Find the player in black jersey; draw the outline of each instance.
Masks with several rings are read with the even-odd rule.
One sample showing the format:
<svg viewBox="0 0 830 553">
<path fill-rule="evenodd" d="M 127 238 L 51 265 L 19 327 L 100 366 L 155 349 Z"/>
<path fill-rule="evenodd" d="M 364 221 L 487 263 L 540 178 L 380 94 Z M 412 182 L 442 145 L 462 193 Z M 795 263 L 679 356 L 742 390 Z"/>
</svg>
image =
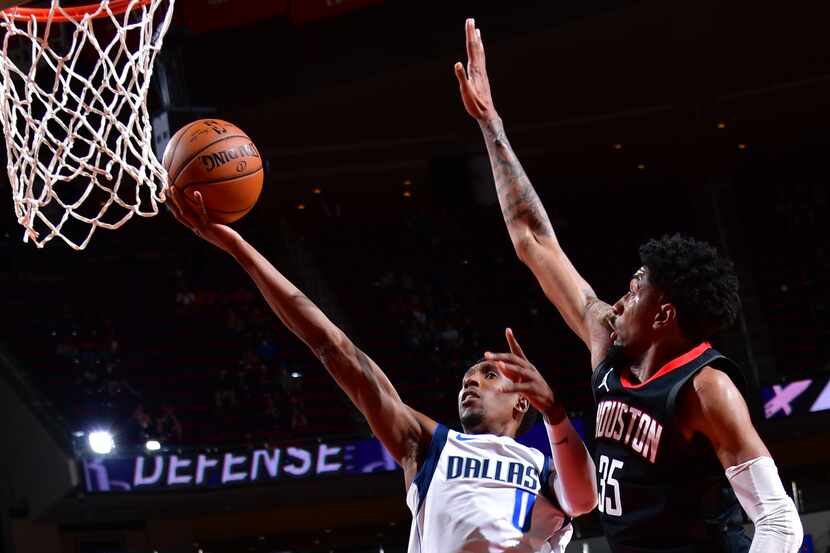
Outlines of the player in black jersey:
<svg viewBox="0 0 830 553">
<path fill-rule="evenodd" d="M 614 552 L 691 552 L 746 551 L 751 547 L 741 528 L 737 498 L 755 524 L 751 552 L 795 552 L 802 542 L 802 528 L 792 501 L 787 497 L 772 459 L 753 426 L 739 388 L 742 380 L 735 366 L 707 343 L 709 337 L 733 323 L 739 309 L 738 283 L 731 263 L 719 257 L 712 246 L 679 235 L 650 241 L 640 247 L 642 266 L 630 280 L 628 292 L 613 305 L 600 301 L 563 252 L 545 210 L 507 140 L 502 122 L 493 105 L 480 32 L 469 19 L 466 26 L 468 63 L 466 72 L 461 62 L 454 65 L 464 106 L 480 125 L 491 160 L 500 206 L 517 255 L 532 271 L 569 326 L 590 349 L 593 371 L 592 386 L 597 405 L 595 461 L 599 496 L 598 506 L 604 529 Z M 516 361 L 509 353 L 487 356 L 509 372 Z"/>
</svg>

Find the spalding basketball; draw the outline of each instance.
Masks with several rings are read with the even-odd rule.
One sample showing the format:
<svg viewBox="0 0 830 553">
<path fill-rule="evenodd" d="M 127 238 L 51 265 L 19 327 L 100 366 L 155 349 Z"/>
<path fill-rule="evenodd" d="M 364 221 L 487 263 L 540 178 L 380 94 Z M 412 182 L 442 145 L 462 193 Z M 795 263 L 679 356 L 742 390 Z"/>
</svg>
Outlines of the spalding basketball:
<svg viewBox="0 0 830 553">
<path fill-rule="evenodd" d="M 262 190 L 264 173 L 261 157 L 256 147 L 248 136 L 235 125 L 218 119 L 201 119 L 193 122 L 180 129 L 170 140 L 165 150 L 162 163 L 168 173 L 170 186 L 175 186 L 187 200 L 195 203 L 194 192 L 198 190 L 201 194 L 210 220 L 219 223 L 231 223 L 241 218 L 253 208 Z"/>
</svg>

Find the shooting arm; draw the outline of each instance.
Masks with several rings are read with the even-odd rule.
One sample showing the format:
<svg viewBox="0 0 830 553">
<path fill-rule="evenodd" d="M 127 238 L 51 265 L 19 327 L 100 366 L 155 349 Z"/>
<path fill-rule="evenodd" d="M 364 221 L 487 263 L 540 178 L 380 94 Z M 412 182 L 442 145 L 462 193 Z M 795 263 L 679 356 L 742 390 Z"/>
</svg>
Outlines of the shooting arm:
<svg viewBox="0 0 830 553">
<path fill-rule="evenodd" d="M 334 324 L 325 316 L 321 310 L 287 279 L 263 256 L 239 236 L 227 250 L 249 274 L 274 312 L 291 331 L 307 344 L 355 405 L 365 416 L 374 432 L 397 461 L 405 468 L 415 460 L 422 444 L 428 443 L 435 426 L 434 422 L 405 405 L 382 370 L 364 353 Z"/>
</svg>

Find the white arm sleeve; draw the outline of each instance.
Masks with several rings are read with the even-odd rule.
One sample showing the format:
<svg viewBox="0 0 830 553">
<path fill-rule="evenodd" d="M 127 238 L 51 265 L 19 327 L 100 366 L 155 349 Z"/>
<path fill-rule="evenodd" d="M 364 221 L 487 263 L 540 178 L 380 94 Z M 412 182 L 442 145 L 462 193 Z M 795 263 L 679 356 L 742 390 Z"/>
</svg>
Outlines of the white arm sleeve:
<svg viewBox="0 0 830 553">
<path fill-rule="evenodd" d="M 761 456 L 726 469 L 726 475 L 741 505 L 756 527 L 750 553 L 796 553 L 802 544 L 803 536 L 803 529 L 793 501 L 786 494 L 775 464 L 771 457 Z"/>
</svg>

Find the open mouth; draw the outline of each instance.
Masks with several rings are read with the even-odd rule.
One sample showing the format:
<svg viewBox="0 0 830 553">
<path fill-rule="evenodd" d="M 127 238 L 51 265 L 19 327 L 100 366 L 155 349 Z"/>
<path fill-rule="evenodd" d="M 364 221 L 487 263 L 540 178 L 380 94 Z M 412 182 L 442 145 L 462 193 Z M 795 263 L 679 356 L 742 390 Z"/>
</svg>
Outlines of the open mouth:
<svg viewBox="0 0 830 553">
<path fill-rule="evenodd" d="M 470 390 L 463 392 L 461 399 L 461 403 L 463 404 L 467 402 L 472 399 L 480 399 L 480 396 L 475 392 Z"/>
</svg>

